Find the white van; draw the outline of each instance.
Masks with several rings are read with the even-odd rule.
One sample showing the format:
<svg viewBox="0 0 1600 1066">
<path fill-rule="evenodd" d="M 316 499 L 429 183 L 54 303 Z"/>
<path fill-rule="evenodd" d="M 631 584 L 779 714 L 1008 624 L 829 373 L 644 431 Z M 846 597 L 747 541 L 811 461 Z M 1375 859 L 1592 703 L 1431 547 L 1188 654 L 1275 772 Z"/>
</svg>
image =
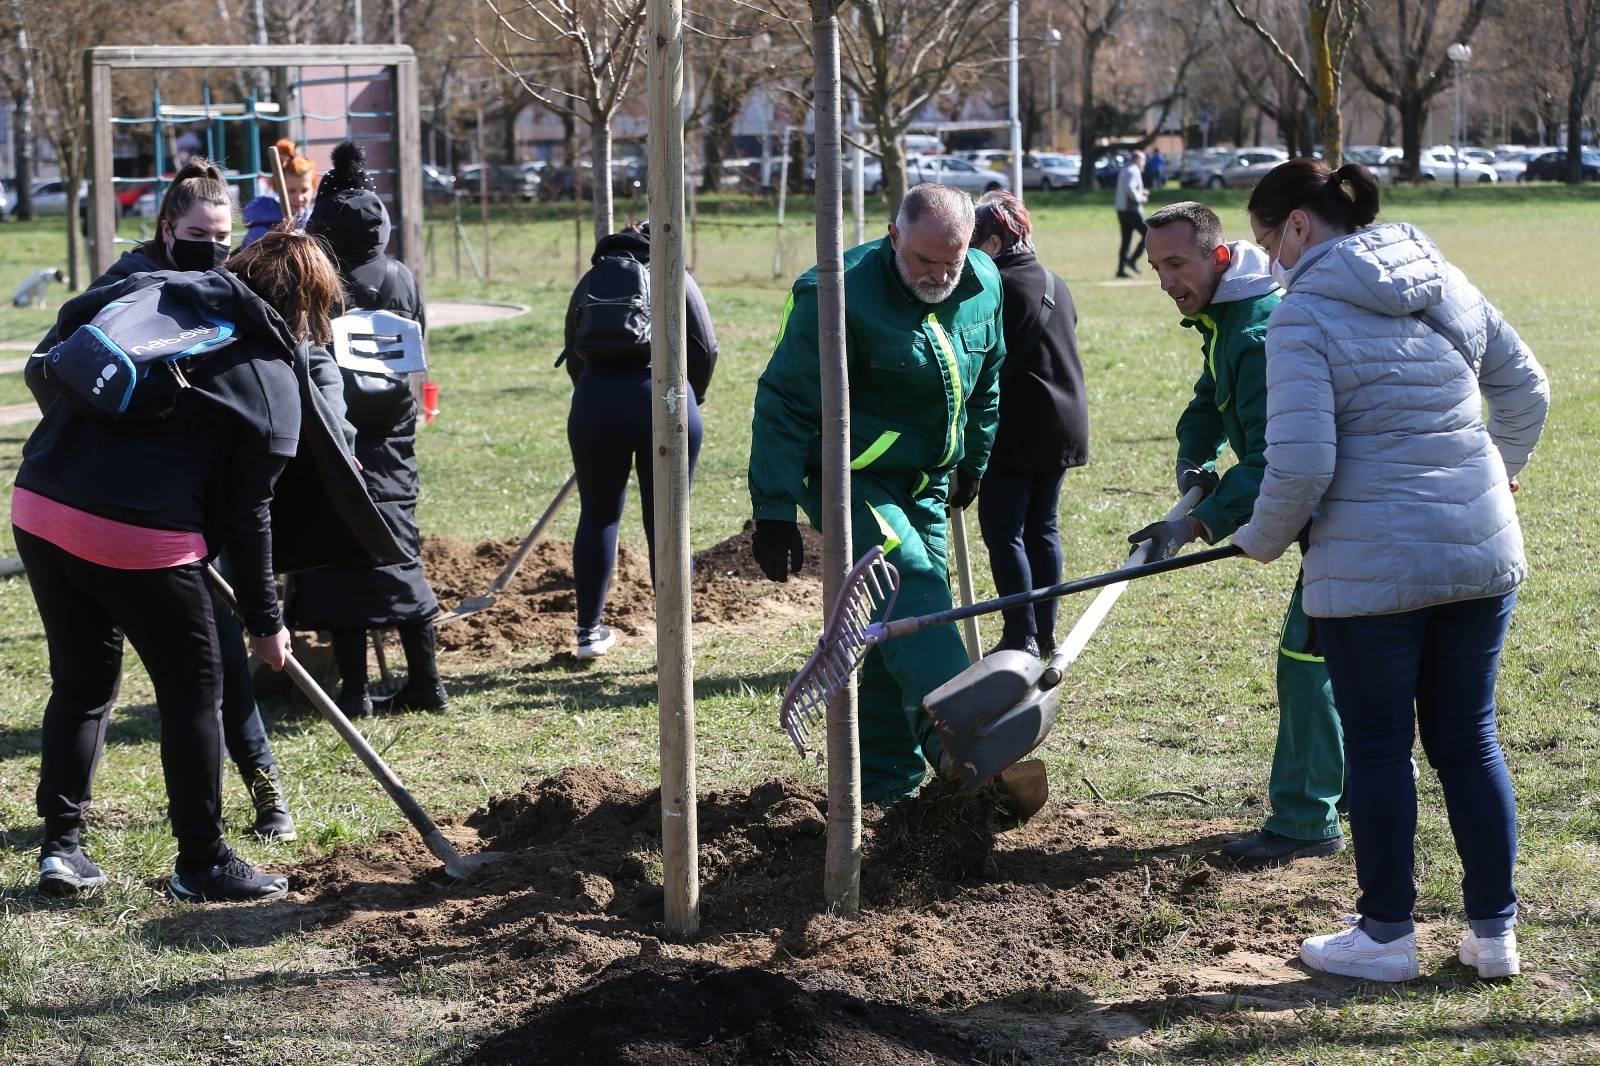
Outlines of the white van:
<svg viewBox="0 0 1600 1066">
<path fill-rule="evenodd" d="M 902 139 L 905 154 L 909 157 L 932 155 L 943 155 L 946 151 L 944 142 L 939 136 L 931 134 L 906 134 Z"/>
</svg>

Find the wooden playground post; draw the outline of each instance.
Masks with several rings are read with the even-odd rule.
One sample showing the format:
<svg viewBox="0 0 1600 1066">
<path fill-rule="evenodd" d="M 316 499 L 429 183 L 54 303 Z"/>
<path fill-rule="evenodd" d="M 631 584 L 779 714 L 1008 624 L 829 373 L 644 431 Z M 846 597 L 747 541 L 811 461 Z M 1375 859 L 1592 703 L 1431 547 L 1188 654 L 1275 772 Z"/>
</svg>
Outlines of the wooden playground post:
<svg viewBox="0 0 1600 1066">
<path fill-rule="evenodd" d="M 657 544 L 656 607 L 664 903 L 666 924 L 675 936 L 687 938 L 698 932 L 699 914 L 691 594 L 689 537 L 688 404 L 692 402 L 687 381 L 684 231 L 683 41 L 682 0 L 648 0 L 649 118 L 650 122 L 648 192 L 650 218 L 652 422 L 655 497 L 653 521 Z"/>
<path fill-rule="evenodd" d="M 816 182 L 816 232 L 819 354 L 822 400 L 822 475 L 825 617 L 831 612 L 852 561 L 849 386 L 846 361 L 841 160 L 840 68 L 836 0 L 812 0 Z M 824 882 L 824 901 L 836 912 L 853 917 L 859 910 L 861 851 L 861 801 L 857 695 L 854 673 L 827 707 L 828 808 Z"/>
</svg>

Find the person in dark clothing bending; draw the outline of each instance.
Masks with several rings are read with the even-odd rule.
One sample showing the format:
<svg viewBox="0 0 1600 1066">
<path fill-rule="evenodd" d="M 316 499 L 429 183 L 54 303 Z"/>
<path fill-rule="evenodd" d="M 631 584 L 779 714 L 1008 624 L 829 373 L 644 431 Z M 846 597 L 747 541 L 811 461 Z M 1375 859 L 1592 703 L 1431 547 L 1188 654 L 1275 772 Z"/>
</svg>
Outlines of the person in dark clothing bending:
<svg viewBox="0 0 1600 1066">
<path fill-rule="evenodd" d="M 1039 264 L 1031 241 L 1031 218 L 1021 199 L 998 189 L 980 199 L 971 245 L 989 253 L 1001 273 L 1006 359 L 1000 370 L 999 423 L 989 465 L 980 486 L 978 504 L 980 526 L 1000 595 L 1009 595 L 1060 582 L 1063 558 L 1057 528 L 1057 506 L 1066 470 L 1088 462 L 1088 418 L 1075 331 L 1077 313 L 1065 282 Z M 1014 649 L 1048 657 L 1055 648 L 1056 599 L 1004 612 L 1003 637 L 995 649 Z"/>
<path fill-rule="evenodd" d="M 367 689 L 367 634 L 372 628 L 397 628 L 407 661 L 407 680 L 386 702 L 390 710 L 438 710 L 448 702 L 437 668 L 434 622 L 440 607 L 421 564 L 421 536 L 415 513 L 420 481 L 414 446 L 418 408 L 407 376 L 342 368 L 348 416 L 356 430 L 355 451 L 371 494 L 408 556 L 405 562 L 384 564 L 361 562 L 312 570 L 291 579 L 286 599 L 288 618 L 293 629 L 330 629 L 342 685 L 337 702 L 348 715 L 370 715 L 373 703 Z M 306 230 L 331 248 L 349 308 L 389 311 L 422 324 L 425 316 L 413 276 L 403 264 L 384 253 L 391 233 L 388 212 L 375 192 L 359 145 L 347 141 L 335 148 L 332 168 L 323 176 Z"/>
<path fill-rule="evenodd" d="M 162 198 L 157 215 L 157 237 L 125 252 L 104 274 L 90 283 L 90 291 L 117 284 L 133 275 L 157 271 L 206 271 L 226 259 L 233 226 L 232 201 L 220 170 L 203 158 L 195 158 L 178 172 Z M 217 641 L 222 663 L 222 726 L 227 752 L 244 780 L 256 812 L 254 832 L 262 840 L 294 841 L 298 835 L 283 792 L 280 767 L 272 751 L 255 697 L 242 626 L 220 598 L 211 590 Z M 42 409 L 54 398 L 55 389 L 43 387 L 43 360 L 30 360 L 25 372 L 26 381 Z M 53 327 L 37 349 L 46 353 L 61 338 L 58 327 Z M 233 576 L 225 558 L 217 561 L 225 576 Z"/>
<path fill-rule="evenodd" d="M 649 340 L 649 236 L 642 224 L 601 239 L 592 257 L 592 267 L 574 290 L 566 318 L 563 351 L 556 364 L 564 363 L 575 385 L 567 429 L 580 496 L 580 514 L 574 548 L 574 575 L 577 588 L 577 658 L 605 655 L 615 644 L 615 635 L 602 621 L 613 565 L 630 470 L 637 470 L 645 535 L 654 572 L 653 471 L 651 445 L 651 378 Z M 716 365 L 717 345 L 706 303 L 692 276 L 686 275 L 686 322 L 689 395 L 681 398 L 688 406 L 689 464 L 691 483 L 702 436 L 699 410 Z"/>
<path fill-rule="evenodd" d="M 287 879 L 259 873 L 233 853 L 223 838 L 220 785 L 222 668 L 204 561 L 225 547 L 236 569 L 238 598 L 256 654 L 276 670 L 284 666 L 290 643 L 276 600 L 269 515 L 275 482 L 299 442 L 302 410 L 294 365 L 299 342 L 328 340 L 328 311 L 338 296 L 337 277 L 315 242 L 290 233 L 273 233 L 217 270 L 144 273 L 85 292 L 62 308 L 55 333 L 66 338 L 114 301 L 154 285 L 236 328 L 237 342 L 190 361 L 168 416 L 155 420 L 107 422 L 88 412 L 46 366 L 37 389 L 54 394 L 25 446 L 12 500 L 12 523 L 49 644 L 53 689 L 43 717 L 38 810 L 46 825 L 39 872 L 42 892 L 68 894 L 105 884 L 105 876 L 81 849 L 80 833 L 120 676 L 124 634 L 132 642 L 153 681 L 161 720 L 162 764 L 179 853 L 169 885 L 173 896 L 190 901 L 256 900 L 285 894 Z"/>
</svg>

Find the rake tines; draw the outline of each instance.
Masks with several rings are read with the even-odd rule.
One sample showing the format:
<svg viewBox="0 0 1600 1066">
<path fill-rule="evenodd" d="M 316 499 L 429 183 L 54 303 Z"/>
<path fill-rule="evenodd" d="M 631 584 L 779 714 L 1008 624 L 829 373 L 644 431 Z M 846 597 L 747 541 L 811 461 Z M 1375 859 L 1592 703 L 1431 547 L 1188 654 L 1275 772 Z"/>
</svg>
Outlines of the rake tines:
<svg viewBox="0 0 1600 1066">
<path fill-rule="evenodd" d="M 827 624 L 813 652 L 786 691 L 780 712 L 780 723 L 802 756 L 806 751 L 805 740 L 812 728 L 825 717 L 826 702 L 844 687 L 871 647 L 883 638 L 881 624 L 873 620 L 889 616 L 898 593 L 898 573 L 894 566 L 886 561 L 882 548 L 875 545 L 848 573 Z"/>
</svg>

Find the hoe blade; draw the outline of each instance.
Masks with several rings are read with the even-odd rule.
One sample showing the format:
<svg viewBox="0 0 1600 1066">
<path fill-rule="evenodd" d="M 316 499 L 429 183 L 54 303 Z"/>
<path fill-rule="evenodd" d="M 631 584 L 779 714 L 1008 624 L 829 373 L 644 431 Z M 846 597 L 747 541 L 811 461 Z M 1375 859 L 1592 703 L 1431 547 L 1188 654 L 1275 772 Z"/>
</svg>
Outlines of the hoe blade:
<svg viewBox="0 0 1600 1066">
<path fill-rule="evenodd" d="M 1059 674 L 1047 673 L 1046 665 L 1027 653 L 1007 650 L 986 657 L 927 696 L 923 705 L 943 739 L 945 763 L 967 790 L 975 789 L 1023 758 L 1047 738 L 1054 725 L 1059 701 Z"/>
</svg>

